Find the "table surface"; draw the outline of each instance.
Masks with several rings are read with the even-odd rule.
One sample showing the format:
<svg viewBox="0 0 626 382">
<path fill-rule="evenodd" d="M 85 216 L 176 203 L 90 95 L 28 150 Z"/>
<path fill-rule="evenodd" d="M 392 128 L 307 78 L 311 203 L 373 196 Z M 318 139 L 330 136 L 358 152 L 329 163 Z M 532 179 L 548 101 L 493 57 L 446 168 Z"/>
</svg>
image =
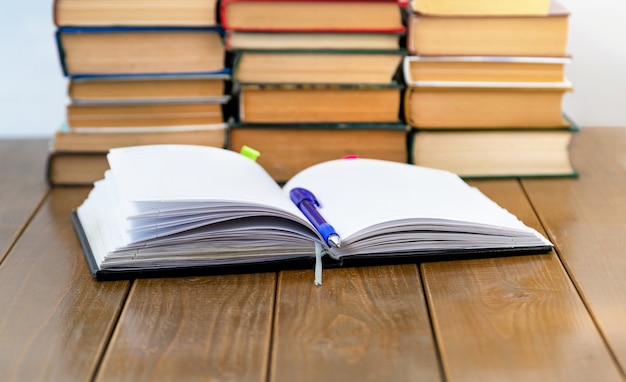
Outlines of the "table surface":
<svg viewBox="0 0 626 382">
<path fill-rule="evenodd" d="M 484 193 L 553 240 L 555 252 L 542 255 L 325 270 L 323 287 L 313 286 L 313 270 L 199 277 L 98 282 L 92 278 L 70 220 L 70 210 L 81 204 L 89 188 L 48 188 L 43 177 L 48 142 L 28 140 L 0 141 L 0 374 L 3 380 L 100 381 L 178 380 L 279 381 L 505 381 L 524 380 L 610 381 L 626 379 L 626 128 L 584 128 L 574 136 L 571 149 L 572 160 L 581 177 L 571 178 L 473 181 Z"/>
</svg>

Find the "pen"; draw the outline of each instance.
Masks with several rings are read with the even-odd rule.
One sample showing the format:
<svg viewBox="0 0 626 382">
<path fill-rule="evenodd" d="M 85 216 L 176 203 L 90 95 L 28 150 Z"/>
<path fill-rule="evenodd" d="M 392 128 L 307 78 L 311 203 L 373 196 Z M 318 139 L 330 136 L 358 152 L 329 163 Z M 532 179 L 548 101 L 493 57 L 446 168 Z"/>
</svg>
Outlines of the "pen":
<svg viewBox="0 0 626 382">
<path fill-rule="evenodd" d="M 317 209 L 320 205 L 313 193 L 303 188 L 295 188 L 290 191 L 290 198 L 294 204 L 298 207 L 321 235 L 328 245 L 334 247 L 340 247 L 341 241 L 339 236 L 335 231 L 335 230 L 321 215 Z"/>
</svg>

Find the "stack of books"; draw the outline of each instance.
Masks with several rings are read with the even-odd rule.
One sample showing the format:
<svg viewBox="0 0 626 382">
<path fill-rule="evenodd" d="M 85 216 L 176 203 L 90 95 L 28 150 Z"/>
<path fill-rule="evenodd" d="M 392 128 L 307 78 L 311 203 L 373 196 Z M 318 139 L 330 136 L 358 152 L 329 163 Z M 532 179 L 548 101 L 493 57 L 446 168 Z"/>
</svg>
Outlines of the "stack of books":
<svg viewBox="0 0 626 382">
<path fill-rule="evenodd" d="M 175 2 L 156 2 L 148 0 L 132 0 L 121 2 L 101 0 L 57 0 L 54 5 L 54 18 L 59 56 L 63 72 L 67 76 L 69 102 L 66 122 L 55 134 L 51 144 L 48 166 L 48 180 L 51 185 L 89 185 L 102 177 L 107 165 L 105 155 L 111 148 L 144 144 L 181 143 L 226 147 L 228 126 L 224 110 L 229 98 L 230 70 L 226 65 L 223 31 L 217 20 L 217 0 L 182 0 Z"/>
<path fill-rule="evenodd" d="M 464 177 L 561 176 L 576 175 L 569 159 L 569 144 L 577 127 L 563 115 L 561 103 L 565 93 L 573 89 L 563 72 L 570 59 L 566 52 L 569 12 L 554 0 L 522 0 L 510 2 L 491 0 L 369 0 L 181 0 L 177 2 L 84 0 L 55 0 L 54 11 L 59 58 L 68 82 L 67 120 L 53 138 L 47 166 L 50 185 L 92 185 L 107 169 L 106 152 L 115 147 L 165 143 L 196 144 L 240 150 L 245 144 L 261 152 L 258 162 L 280 183 L 313 164 L 350 155 L 410 163 L 452 171 Z"/>
<path fill-rule="evenodd" d="M 221 4 L 221 21 L 225 31 L 226 48 L 233 53 L 233 78 L 235 93 L 238 99 L 237 122 L 230 133 L 230 148 L 237 151 L 245 144 L 261 152 L 259 162 L 277 181 L 285 181 L 299 171 L 316 163 L 348 155 L 407 162 L 406 144 L 407 128 L 401 121 L 400 111 L 403 83 L 397 78 L 405 53 L 400 42 L 405 32 L 402 15 L 402 5 L 396 0 L 297 1 L 283 0 L 224 0 Z"/>
<path fill-rule="evenodd" d="M 566 51 L 569 14 L 565 8 L 554 0 L 525 0 L 506 2 L 494 0 L 466 1 L 413 0 L 408 20 L 407 49 L 410 55 L 403 60 L 403 71 L 407 87 L 404 114 L 407 122 L 412 128 L 409 149 L 412 163 L 452 171 L 464 177 L 565 176 L 575 175 L 569 156 L 569 143 L 576 128 L 562 113 L 562 98 L 566 92 L 572 90 L 572 85 L 564 76 L 564 66 L 571 61 Z"/>
</svg>

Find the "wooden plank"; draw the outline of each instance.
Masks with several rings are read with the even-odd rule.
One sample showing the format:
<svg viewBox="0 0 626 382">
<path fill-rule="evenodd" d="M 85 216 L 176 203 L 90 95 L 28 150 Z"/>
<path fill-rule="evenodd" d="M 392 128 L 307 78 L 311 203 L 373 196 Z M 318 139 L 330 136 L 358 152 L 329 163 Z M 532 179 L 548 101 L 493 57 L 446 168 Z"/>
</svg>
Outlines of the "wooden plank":
<svg viewBox="0 0 626 382">
<path fill-rule="evenodd" d="M 44 140 L 1 140 L 0 145 L 0 196 L 0 264 L 3 259 L 21 232 L 39 204 L 44 197 L 48 189 L 45 179 L 45 164 L 47 152 L 48 142 Z"/>
<path fill-rule="evenodd" d="M 80 204 L 86 195 L 88 189 L 52 189 L 42 206 L 8 255 L 0 268 L 0 368 L 3 380 L 47 380 L 54 381 L 89 380 L 94 373 L 129 289 L 130 282 L 97 282 L 92 277 L 70 221 L 70 210 Z"/>
<path fill-rule="evenodd" d="M 257 381 L 265 380 L 267 373 L 276 282 L 276 273 L 228 275 L 206 277 L 136 280 L 97 379 L 103 381 L 170 380 L 175 381 L 214 380 L 234 380 Z"/>
<path fill-rule="evenodd" d="M 559 249 L 559 255 L 621 367 L 622 371 L 626 370 L 626 172 L 626 128 L 583 128 L 573 139 L 571 153 L 574 166 L 580 173 L 579 179 L 524 180 L 523 185 L 551 238 Z"/>
<path fill-rule="evenodd" d="M 401 265 L 357 268 L 331 269 L 324 270 L 323 285 L 319 287 L 313 284 L 313 271 L 288 271 L 280 272 L 270 377 L 271 381 L 441 381 L 439 366 L 419 276 L 415 265 Z"/>
<path fill-rule="evenodd" d="M 555 254 L 431 263 L 422 265 L 422 274 L 446 377 L 450 381 L 499 381 L 558 380 L 579 381 L 600 380 L 604 381 L 621 380 L 619 371 L 584 305 Z M 482 191 L 530 225 L 538 227 L 538 221 L 516 180 L 477 182 Z"/>
</svg>

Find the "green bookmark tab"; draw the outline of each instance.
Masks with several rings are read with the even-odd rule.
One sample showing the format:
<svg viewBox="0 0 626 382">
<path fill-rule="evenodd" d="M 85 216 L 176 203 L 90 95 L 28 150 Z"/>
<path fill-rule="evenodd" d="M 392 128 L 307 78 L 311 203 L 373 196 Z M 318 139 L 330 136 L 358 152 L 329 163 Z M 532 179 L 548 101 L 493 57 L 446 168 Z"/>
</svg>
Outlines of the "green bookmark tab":
<svg viewBox="0 0 626 382">
<path fill-rule="evenodd" d="M 248 146 L 244 145 L 243 145 L 240 151 L 241 155 L 245 156 L 254 161 L 256 161 L 259 156 L 261 155 L 260 152 Z"/>
</svg>

